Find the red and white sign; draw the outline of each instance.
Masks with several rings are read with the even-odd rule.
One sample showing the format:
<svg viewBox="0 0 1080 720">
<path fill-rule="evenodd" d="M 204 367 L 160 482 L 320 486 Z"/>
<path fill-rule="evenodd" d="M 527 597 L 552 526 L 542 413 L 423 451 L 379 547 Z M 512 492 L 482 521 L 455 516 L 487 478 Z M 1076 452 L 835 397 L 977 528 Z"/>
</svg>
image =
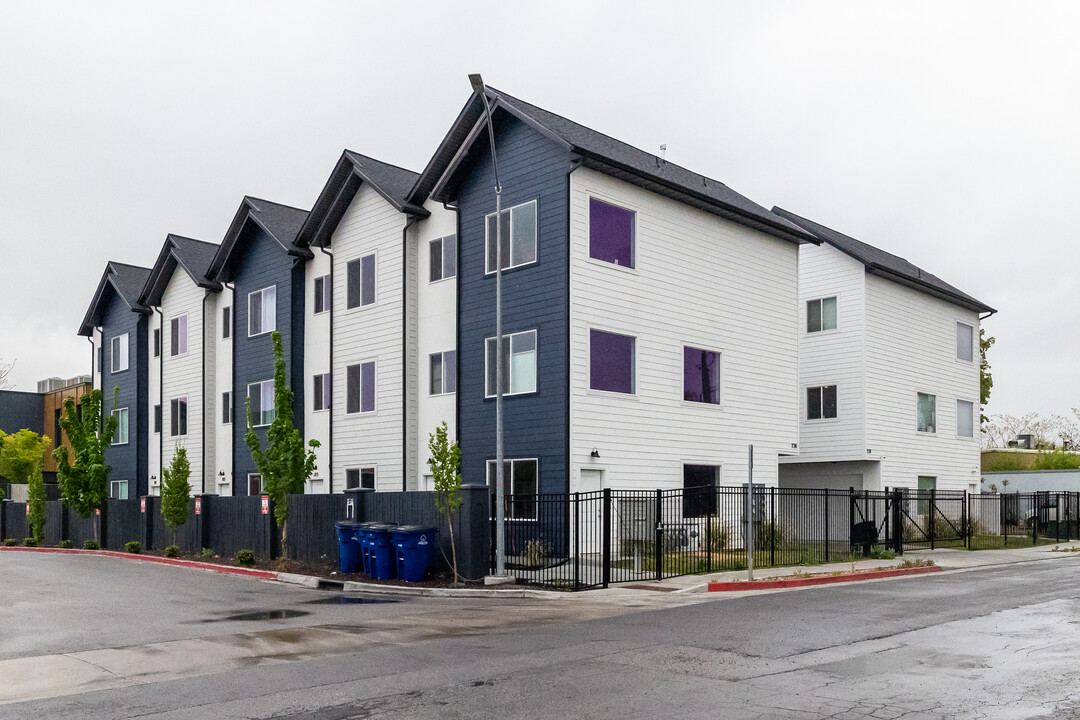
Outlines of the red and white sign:
<svg viewBox="0 0 1080 720">
<path fill-rule="evenodd" d="M 29 517 L 30 513 L 30 508 L 29 503 L 26 503 L 25 508 L 26 516 Z"/>
<path fill-rule="evenodd" d="M 266 516 L 269 512 L 269 497 L 264 495 L 261 502 L 262 514 Z"/>
<path fill-rule="evenodd" d="M 96 516 L 100 516 L 101 512 L 99 507 L 98 509 L 95 510 L 95 514 Z"/>
<path fill-rule="evenodd" d="M 146 512 L 146 498 L 141 498 L 140 506 L 141 512 L 141 513 L 145 514 Z"/>
<path fill-rule="evenodd" d="M 197 497 L 195 499 L 195 515 L 201 515 L 201 498 Z"/>
</svg>

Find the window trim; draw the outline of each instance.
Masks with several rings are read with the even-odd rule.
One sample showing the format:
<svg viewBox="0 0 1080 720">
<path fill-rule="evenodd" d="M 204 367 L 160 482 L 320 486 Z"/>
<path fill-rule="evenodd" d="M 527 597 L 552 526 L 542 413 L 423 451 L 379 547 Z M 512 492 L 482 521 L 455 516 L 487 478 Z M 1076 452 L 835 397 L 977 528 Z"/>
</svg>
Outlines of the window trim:
<svg viewBox="0 0 1080 720">
<path fill-rule="evenodd" d="M 169 318 L 170 338 L 170 352 L 169 357 L 174 358 L 185 357 L 189 350 L 188 315 L 186 313 Z M 178 328 L 183 320 L 183 334 L 174 333 L 173 328 L 174 322 Z M 172 345 L 175 338 L 176 339 L 178 353 L 172 354 Z M 183 350 L 180 352 L 180 341 L 181 337 L 183 341 Z"/>
<path fill-rule="evenodd" d="M 125 500 L 129 498 L 130 488 L 130 482 L 127 480 L 109 480 L 109 499 L 116 499 Z M 122 484 L 124 488 L 124 497 L 122 498 L 117 495 L 114 495 L 113 490 L 114 485 L 118 487 Z"/>
<path fill-rule="evenodd" d="M 112 416 L 117 418 L 117 429 L 116 434 L 110 444 L 112 446 L 121 446 L 130 444 L 130 411 L 128 406 L 121 408 L 116 408 L 110 412 Z M 121 416 L 126 416 L 128 421 L 128 431 L 127 436 L 122 442 L 118 441 L 121 424 Z"/>
<path fill-rule="evenodd" d="M 330 311 L 332 304 L 332 288 L 330 280 L 332 274 L 326 273 L 314 278 L 313 283 L 313 315 L 317 315 L 326 313 Z M 323 305 L 322 310 L 318 309 L 319 305 L 320 295 Z M 319 292 L 319 284 L 321 280 L 323 286 L 322 293 Z"/>
<path fill-rule="evenodd" d="M 363 415 L 372 415 L 378 413 L 378 372 L 379 366 L 377 358 L 371 358 L 358 361 L 346 366 L 345 371 L 345 394 L 344 403 L 345 415 L 351 417 Z M 359 391 L 358 406 L 358 410 L 350 412 L 348 409 L 348 373 L 349 369 L 355 367 L 361 368 L 361 374 L 358 387 Z M 369 363 L 373 365 L 373 386 L 372 409 L 367 411 L 363 410 L 363 366 Z"/>
<path fill-rule="evenodd" d="M 963 398 L 956 398 L 957 409 L 956 418 L 956 436 L 958 439 L 969 440 L 976 437 L 975 404 L 973 401 L 964 400 Z M 968 403 L 971 407 L 971 421 L 972 435 L 963 435 L 959 433 L 960 428 L 959 424 L 960 414 L 960 403 Z"/>
<path fill-rule="evenodd" d="M 269 379 L 247 384 L 247 393 L 245 399 L 250 398 L 250 391 L 253 386 L 258 386 L 260 394 L 260 403 L 259 422 L 253 422 L 252 428 L 267 427 L 272 424 L 276 416 L 276 407 L 273 408 L 274 416 L 268 423 L 262 423 L 263 410 L 262 407 L 262 386 L 268 383 L 273 385 L 275 379 L 271 378 Z M 274 392 L 270 396 L 274 398 Z M 273 406 L 273 398 L 271 402 Z M 252 420 L 256 420 L 253 416 Z"/>
<path fill-rule="evenodd" d="M 533 329 L 511 333 L 503 333 L 504 342 L 516 336 L 532 333 L 535 337 L 534 345 L 536 357 L 535 368 L 534 389 L 525 391 L 512 392 L 508 391 L 503 392 L 503 398 L 538 393 L 540 388 L 539 381 L 539 372 L 540 368 L 539 357 L 539 340 L 538 329 Z M 488 343 L 496 341 L 496 335 L 484 339 L 484 385 L 485 399 L 496 398 L 497 393 L 488 394 Z M 511 369 L 508 365 L 506 381 L 508 387 L 512 388 L 512 382 L 509 373 Z M 512 357 L 512 344 L 511 346 L 511 359 Z"/>
<path fill-rule="evenodd" d="M 233 397 L 233 393 L 230 389 L 229 391 L 222 391 L 222 407 L 228 409 L 228 420 L 223 420 L 219 423 L 222 425 L 231 425 L 234 421 L 235 406 Z M 227 404 L 224 396 L 228 396 L 228 403 Z"/>
<path fill-rule="evenodd" d="M 839 317 L 840 313 L 839 300 L 839 294 L 811 298 L 805 301 L 806 314 L 806 321 L 804 324 L 804 334 L 809 335 L 816 335 L 824 333 L 831 333 L 839 330 Z M 836 327 L 826 329 L 824 326 L 824 318 L 823 305 L 824 301 L 830 299 L 834 300 L 836 305 Z M 820 330 L 809 330 L 809 305 L 815 302 L 819 303 L 819 322 L 821 326 Z"/>
<path fill-rule="evenodd" d="M 533 199 L 507 208 L 502 208 L 501 212 L 510 214 L 510 235 L 511 263 L 513 254 L 513 210 L 532 204 L 536 206 L 535 215 L 535 235 L 533 239 L 533 243 L 535 258 L 531 261 L 518 264 L 511 264 L 501 269 L 503 273 L 517 268 L 526 267 L 538 263 L 540 259 L 539 250 L 539 213 L 538 198 Z M 488 219 L 495 215 L 495 211 L 484 215 L 485 239 L 484 249 L 485 267 L 485 277 L 496 275 L 496 269 L 488 269 L 489 251 Z"/>
<path fill-rule="evenodd" d="M 184 437 L 188 436 L 188 429 L 189 412 L 190 408 L 187 396 L 181 396 L 170 400 L 170 438 Z M 183 417 L 184 432 L 176 432 L 180 417 L 180 403 L 183 403 L 184 410 Z M 177 405 L 176 415 L 174 419 L 172 408 L 175 402 Z"/>
<path fill-rule="evenodd" d="M 457 277 L 457 233 L 456 232 L 428 240 L 428 253 L 429 263 L 428 284 L 434 284 L 453 279 Z M 451 237 L 455 237 L 455 269 L 453 274 L 449 275 L 446 274 L 446 240 Z M 436 279 L 431 279 L 433 266 L 430 266 L 431 250 L 431 245 L 437 242 L 440 243 L 440 278 Z"/>
<path fill-rule="evenodd" d="M 378 276 L 379 250 L 372 250 L 345 262 L 345 311 L 359 311 L 377 307 L 379 303 L 378 291 L 379 285 Z M 374 289 L 372 293 L 372 302 L 365 304 L 363 300 L 363 260 L 368 257 L 373 257 Z M 359 264 L 360 284 L 359 292 L 360 304 L 349 306 L 349 265 Z"/>
<path fill-rule="evenodd" d="M 589 372 L 589 378 L 587 388 L 587 393 L 628 398 L 635 398 L 639 397 L 638 388 L 638 368 L 639 350 L 638 335 L 630 335 L 626 333 L 589 326 L 589 339 L 587 353 Z M 606 334 L 630 338 L 633 340 L 633 354 L 631 372 L 631 392 L 627 393 L 619 391 L 592 388 L 592 335 L 594 331 Z"/>
<path fill-rule="evenodd" d="M 130 346 L 129 333 L 123 333 L 110 337 L 110 374 L 116 374 L 130 370 Z M 114 343 L 124 346 L 119 351 L 114 347 Z M 117 368 L 117 361 L 118 357 L 122 362 L 122 367 Z"/>
<path fill-rule="evenodd" d="M 153 336 L 153 358 L 159 358 L 161 354 L 161 327 L 154 329 L 152 334 Z"/>
<path fill-rule="evenodd" d="M 232 339 L 234 327 L 234 313 L 232 312 L 233 306 L 229 305 L 222 308 L 222 334 L 221 339 L 223 340 Z"/>
<path fill-rule="evenodd" d="M 505 479 L 509 481 L 508 486 L 505 490 L 507 495 L 513 495 L 513 485 L 514 465 L 518 462 L 534 462 L 536 469 L 536 490 L 535 495 L 540 495 L 540 480 L 539 457 L 504 457 L 503 461 L 510 464 L 510 477 Z M 486 460 L 485 469 L 485 483 L 492 493 L 496 493 L 496 487 L 487 480 L 491 477 L 489 468 L 496 463 L 496 459 L 492 458 Z M 539 503 L 534 503 L 534 515 L 532 518 L 516 517 L 505 517 L 507 521 L 538 522 L 538 509 Z"/>
<path fill-rule="evenodd" d="M 724 352 L 692 344 L 688 342 L 681 342 L 682 354 L 681 360 L 683 365 L 682 371 L 683 375 L 682 391 L 679 398 L 683 404 L 694 407 L 707 407 L 719 409 L 723 409 L 724 401 L 723 383 L 724 373 Z M 718 402 L 712 403 L 701 401 L 689 400 L 685 399 L 685 352 L 687 348 L 712 353 L 717 356 L 717 378 L 716 391 Z"/>
<path fill-rule="evenodd" d="M 378 464 L 374 463 L 366 464 L 362 463 L 356 466 L 345 468 L 344 490 L 355 489 L 369 489 L 374 490 L 377 488 L 378 474 Z M 372 470 L 372 488 L 365 488 L 363 484 L 363 474 L 365 470 Z M 348 483 L 349 481 L 348 474 L 354 470 L 358 475 L 358 483 L 356 488 L 350 488 Z"/>
<path fill-rule="evenodd" d="M 260 490 L 258 494 L 254 496 L 261 496 L 265 494 L 264 479 L 261 473 L 256 472 L 247 474 L 247 496 L 253 496 L 250 492 L 251 488 L 251 479 L 258 476 L 260 485 Z"/>
<path fill-rule="evenodd" d="M 839 420 L 839 383 L 833 382 L 806 386 L 804 392 L 804 396 L 806 403 L 806 407 L 803 419 L 804 421 L 813 423 L 832 422 Z M 825 400 L 824 389 L 828 387 L 836 388 L 836 415 L 832 417 L 826 417 L 824 412 L 825 406 Z M 820 399 L 820 417 L 816 418 L 810 418 L 809 413 L 810 409 L 809 392 L 815 389 L 821 390 Z"/>
<path fill-rule="evenodd" d="M 917 391 L 916 406 L 916 432 L 922 435 L 931 435 L 936 436 L 937 434 L 938 421 L 936 404 L 937 394 Z M 922 394 L 933 399 L 934 430 L 922 430 L 918 428 L 919 423 L 918 398 Z"/>
<path fill-rule="evenodd" d="M 248 293 L 248 306 L 247 310 L 248 314 L 247 320 L 248 328 L 248 338 L 256 337 L 274 332 L 276 330 L 277 308 L 276 300 L 277 296 L 276 290 L 277 286 L 275 284 Z M 264 303 L 265 299 L 264 292 L 273 288 L 275 297 L 275 304 L 273 316 L 274 322 L 274 327 L 267 329 L 263 328 L 258 332 L 253 334 L 251 331 L 251 324 L 252 318 L 251 307 L 252 297 L 257 294 L 261 296 L 261 303 Z M 260 323 L 262 316 L 262 306 L 260 309 Z"/>
<path fill-rule="evenodd" d="M 588 260 L 606 267 L 612 267 L 627 271 L 636 271 L 639 258 L 637 246 L 638 235 L 637 231 L 638 209 L 632 208 L 621 202 L 616 202 L 593 193 L 587 194 L 588 204 L 586 215 L 586 238 L 588 243 L 587 254 Z M 618 209 L 630 212 L 633 217 L 631 232 L 631 245 L 630 249 L 631 259 L 631 264 L 627 266 L 594 257 L 592 251 L 591 203 L 593 200 Z"/>
<path fill-rule="evenodd" d="M 447 350 L 429 354 L 428 373 L 427 372 L 429 389 L 428 397 L 440 397 L 456 395 L 456 374 L 457 369 L 456 362 L 456 350 Z M 432 392 L 431 383 L 431 365 L 432 359 L 439 355 L 442 369 L 442 382 L 443 392 L 437 393 Z M 455 390 L 451 391 L 446 391 L 447 383 L 447 379 L 451 374 L 451 370 L 455 380 Z M 455 359 L 452 369 L 446 360 L 446 355 L 454 352 Z"/>
<path fill-rule="evenodd" d="M 332 392 L 332 383 L 331 372 L 326 372 L 312 374 L 313 383 L 312 390 L 312 412 L 327 412 L 331 410 Z M 320 385 L 323 395 L 323 407 L 316 406 L 315 381 L 319 378 L 325 378 Z"/>
<path fill-rule="evenodd" d="M 153 434 L 157 435 L 162 433 L 163 419 L 163 407 L 161 403 L 153 405 L 153 416 L 152 420 L 153 426 Z"/>
<path fill-rule="evenodd" d="M 955 361 L 967 364 L 971 364 L 975 363 L 976 354 L 975 347 L 976 336 L 974 331 L 975 327 L 967 323 L 957 320 L 956 325 L 957 340 Z M 970 329 L 971 333 L 971 340 L 969 350 L 971 354 L 970 359 L 960 357 L 959 330 L 960 326 L 964 326 Z"/>
</svg>

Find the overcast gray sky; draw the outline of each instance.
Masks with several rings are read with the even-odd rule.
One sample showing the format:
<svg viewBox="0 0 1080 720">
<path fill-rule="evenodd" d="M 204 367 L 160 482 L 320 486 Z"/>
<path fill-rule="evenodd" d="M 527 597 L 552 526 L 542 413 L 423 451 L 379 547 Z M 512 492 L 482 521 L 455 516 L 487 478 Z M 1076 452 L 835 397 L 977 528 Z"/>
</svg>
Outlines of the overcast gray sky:
<svg viewBox="0 0 1080 720">
<path fill-rule="evenodd" d="M 107 259 L 150 266 L 169 231 L 219 243 L 244 193 L 309 208 L 344 147 L 420 171 L 469 95 L 466 73 L 481 71 L 489 84 L 654 153 L 665 142 L 669 159 L 722 181 L 766 207 L 777 204 L 902 256 L 1000 310 L 984 325 L 998 340 L 991 354 L 995 386 L 989 412 L 1060 414 L 1080 403 L 1078 296 L 1080 153 L 1080 51 L 1076 42 L 1080 4 L 815 2 L 595 3 L 488 3 L 1 2 L 0 15 L 0 358 L 16 361 L 17 389 L 32 390 L 38 378 L 88 372 L 91 351 L 76 333 Z"/>
</svg>

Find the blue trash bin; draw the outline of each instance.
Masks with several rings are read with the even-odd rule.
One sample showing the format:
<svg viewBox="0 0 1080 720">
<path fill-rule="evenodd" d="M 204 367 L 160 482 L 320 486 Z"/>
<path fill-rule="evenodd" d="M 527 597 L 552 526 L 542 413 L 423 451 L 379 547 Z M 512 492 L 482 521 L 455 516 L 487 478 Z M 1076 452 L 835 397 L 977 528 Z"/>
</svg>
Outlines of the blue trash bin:
<svg viewBox="0 0 1080 720">
<path fill-rule="evenodd" d="M 372 523 L 363 529 L 365 536 L 365 548 L 368 555 L 367 565 L 369 577 L 373 579 L 394 579 L 396 575 L 395 553 L 390 533 L 398 527 L 395 523 Z"/>
<path fill-rule="evenodd" d="M 372 535 L 369 531 L 373 528 L 391 528 L 396 527 L 397 523 L 389 523 L 377 521 L 358 522 L 355 534 L 361 559 L 362 572 L 370 577 L 372 576 L 371 567 L 371 559 L 372 555 L 370 542 Z"/>
<path fill-rule="evenodd" d="M 438 532 L 435 528 L 411 525 L 413 526 L 400 526 L 391 531 L 395 552 L 398 578 L 410 582 L 423 582 L 426 572 L 431 566 L 434 559 L 434 550 L 437 544 Z"/>
<path fill-rule="evenodd" d="M 361 548 L 356 537 L 356 531 L 360 523 L 353 521 L 342 521 L 335 524 L 339 547 L 339 571 L 345 573 L 351 573 L 356 572 L 361 563 Z"/>
</svg>

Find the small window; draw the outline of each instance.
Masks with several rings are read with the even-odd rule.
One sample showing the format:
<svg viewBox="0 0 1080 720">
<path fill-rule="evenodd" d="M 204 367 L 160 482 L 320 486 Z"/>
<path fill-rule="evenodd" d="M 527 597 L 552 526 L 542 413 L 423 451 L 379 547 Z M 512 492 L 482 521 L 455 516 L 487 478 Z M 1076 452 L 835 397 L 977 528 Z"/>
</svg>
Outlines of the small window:
<svg viewBox="0 0 1080 720">
<path fill-rule="evenodd" d="M 179 355 L 183 355 L 187 353 L 187 315 L 171 319 L 170 324 L 170 356 L 174 357 Z"/>
<path fill-rule="evenodd" d="M 375 408 L 375 362 L 373 361 L 346 367 L 346 374 L 347 390 L 346 409 L 347 414 L 374 412 Z"/>
<path fill-rule="evenodd" d="M 919 432 L 936 433 L 936 396 L 922 393 L 917 393 L 917 429 Z"/>
<path fill-rule="evenodd" d="M 684 346 L 684 400 L 709 404 L 719 404 L 720 398 L 719 386 L 720 380 L 720 353 L 692 347 Z"/>
<path fill-rule="evenodd" d="M 232 335 L 232 309 L 230 305 L 222 309 L 222 339 L 230 339 Z"/>
<path fill-rule="evenodd" d="M 328 373 L 313 375 L 313 409 L 316 411 L 326 410 L 330 408 L 331 398 L 331 375 Z"/>
<path fill-rule="evenodd" d="M 347 263 L 346 268 L 347 296 L 347 308 L 351 309 L 374 304 L 376 296 L 376 258 L 373 253 Z"/>
<path fill-rule="evenodd" d="M 254 473 L 248 475 L 248 496 L 257 496 L 263 494 L 263 479 L 261 474 Z"/>
<path fill-rule="evenodd" d="M 346 489 L 375 489 L 375 475 L 376 471 L 374 467 L 369 467 L 365 468 L 360 468 L 346 469 Z"/>
<path fill-rule="evenodd" d="M 837 417 L 837 385 L 831 385 L 807 388 L 807 420 L 831 419 Z"/>
<path fill-rule="evenodd" d="M 429 245 L 430 263 L 430 283 L 456 276 L 457 246 L 457 240 L 456 235 L 450 235 L 443 238 L 432 240 Z"/>
<path fill-rule="evenodd" d="M 537 204 L 535 200 L 502 211 L 498 233 L 501 233 L 501 257 L 503 270 L 531 263 L 537 261 Z M 486 218 L 487 273 L 495 273 L 497 260 L 497 250 L 496 243 L 497 233 L 495 213 L 490 213 Z"/>
<path fill-rule="evenodd" d="M 154 407 L 154 434 L 160 434 L 162 427 L 162 408 L 161 404 L 156 404 Z"/>
<path fill-rule="evenodd" d="M 232 391 L 227 391 L 222 393 L 222 397 L 221 401 L 222 405 L 222 411 L 221 420 L 222 424 L 231 424 L 233 421 L 233 412 Z"/>
<path fill-rule="evenodd" d="M 937 478 L 934 476 L 918 476 L 917 481 L 918 498 L 917 505 L 917 514 L 922 515 L 926 515 L 930 510 L 930 496 L 932 492 L 936 491 Z"/>
<path fill-rule="evenodd" d="M 126 408 L 112 410 L 112 414 L 117 420 L 117 426 L 112 443 L 114 445 L 123 445 L 129 443 L 129 410 Z"/>
<path fill-rule="evenodd" d="M 456 351 L 447 351 L 440 353 L 434 353 L 429 356 L 430 362 L 430 395 L 452 394 L 456 392 Z"/>
<path fill-rule="evenodd" d="M 821 299 L 807 301 L 807 333 L 832 330 L 837 328 L 837 299 L 835 296 Z"/>
<path fill-rule="evenodd" d="M 249 328 L 249 337 L 271 332 L 276 329 L 276 285 L 249 294 L 248 320 Z"/>
<path fill-rule="evenodd" d="M 156 358 L 160 356 L 161 348 L 161 331 L 159 327 L 153 331 L 153 357 Z"/>
<path fill-rule="evenodd" d="M 526 519 L 533 520 L 537 519 L 538 463 L 537 459 L 518 459 L 516 460 L 504 460 L 504 491 L 508 495 L 505 516 L 509 519 Z M 487 460 L 487 468 L 489 488 L 494 494 L 497 485 L 496 460 Z"/>
<path fill-rule="evenodd" d="M 171 401 L 170 406 L 171 422 L 170 437 L 187 436 L 188 403 L 186 398 L 179 398 Z"/>
<path fill-rule="evenodd" d="M 110 480 L 109 499 L 128 500 L 128 480 Z"/>
<path fill-rule="evenodd" d="M 255 427 L 270 425 L 274 420 L 276 416 L 273 379 L 247 385 L 250 403 L 252 421 Z"/>
<path fill-rule="evenodd" d="M 102 345 L 97 347 L 97 372 L 103 372 L 104 368 L 104 346 Z"/>
<path fill-rule="evenodd" d="M 634 268 L 635 212 L 601 201 L 595 198 L 590 198 L 589 233 L 590 257 L 624 267 Z"/>
<path fill-rule="evenodd" d="M 128 334 L 124 334 L 116 336 L 111 339 L 111 369 L 112 373 L 116 373 L 128 370 L 129 366 L 129 345 Z"/>
<path fill-rule="evenodd" d="M 974 403 L 969 401 L 957 400 L 957 435 L 961 437 L 966 437 L 970 438 L 974 436 Z"/>
<path fill-rule="evenodd" d="M 957 333 L 957 359 L 965 361 L 972 361 L 974 356 L 973 350 L 974 338 L 974 328 L 970 325 L 958 322 L 956 325 Z"/>
<path fill-rule="evenodd" d="M 502 345 L 503 357 L 503 394 L 516 394 L 537 392 L 537 334 L 534 330 L 504 336 Z M 496 396 L 497 354 L 496 338 L 492 337 L 486 340 L 485 368 L 486 378 L 486 397 Z"/>
<path fill-rule="evenodd" d="M 590 389 L 631 394 L 635 393 L 635 337 L 601 331 L 593 329 L 590 333 Z"/>
<path fill-rule="evenodd" d="M 683 518 L 698 518 L 716 514 L 716 489 L 719 478 L 719 466 L 707 465 L 683 465 Z"/>
<path fill-rule="evenodd" d="M 326 275 L 315 278 L 314 285 L 314 314 L 325 312 L 331 308 L 331 286 L 330 275 Z"/>
</svg>

